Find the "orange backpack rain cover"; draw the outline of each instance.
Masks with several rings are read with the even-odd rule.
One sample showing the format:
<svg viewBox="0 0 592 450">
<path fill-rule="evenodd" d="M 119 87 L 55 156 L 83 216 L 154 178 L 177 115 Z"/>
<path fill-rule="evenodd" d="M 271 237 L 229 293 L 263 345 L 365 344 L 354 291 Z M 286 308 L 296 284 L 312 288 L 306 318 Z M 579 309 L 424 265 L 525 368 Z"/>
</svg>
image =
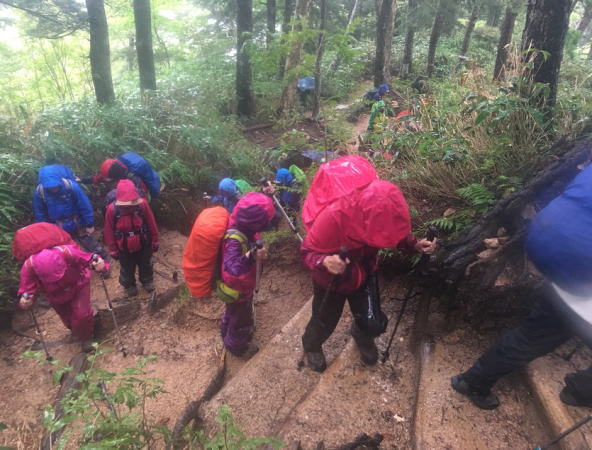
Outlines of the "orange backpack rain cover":
<svg viewBox="0 0 592 450">
<path fill-rule="evenodd" d="M 228 225 L 229 213 L 222 205 L 204 209 L 198 216 L 195 221 L 184 251 L 182 265 L 185 281 L 192 296 L 199 298 L 207 296 L 211 293 L 216 274 L 221 243 Z"/>
</svg>

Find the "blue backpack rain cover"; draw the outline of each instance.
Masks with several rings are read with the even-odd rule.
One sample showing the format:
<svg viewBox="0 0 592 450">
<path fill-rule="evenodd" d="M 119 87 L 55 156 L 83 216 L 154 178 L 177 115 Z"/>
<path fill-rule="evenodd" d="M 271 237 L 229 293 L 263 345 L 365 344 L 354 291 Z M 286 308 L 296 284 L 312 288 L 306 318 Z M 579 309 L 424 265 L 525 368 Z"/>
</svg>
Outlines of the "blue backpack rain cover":
<svg viewBox="0 0 592 450">
<path fill-rule="evenodd" d="M 160 175 L 154 170 L 148 161 L 147 161 L 139 155 L 133 152 L 127 152 L 117 158 L 119 161 L 126 165 L 129 171 L 141 178 L 149 191 L 152 198 L 155 198 L 159 195 L 161 187 Z"/>
<path fill-rule="evenodd" d="M 548 279 L 569 293 L 576 295 L 584 296 L 592 294 L 592 241 L 590 237 L 592 230 L 592 165 L 581 172 L 568 186 L 562 194 L 553 200 L 533 219 L 528 232 L 526 243 L 526 249 L 529 257 L 541 273 Z"/>
</svg>

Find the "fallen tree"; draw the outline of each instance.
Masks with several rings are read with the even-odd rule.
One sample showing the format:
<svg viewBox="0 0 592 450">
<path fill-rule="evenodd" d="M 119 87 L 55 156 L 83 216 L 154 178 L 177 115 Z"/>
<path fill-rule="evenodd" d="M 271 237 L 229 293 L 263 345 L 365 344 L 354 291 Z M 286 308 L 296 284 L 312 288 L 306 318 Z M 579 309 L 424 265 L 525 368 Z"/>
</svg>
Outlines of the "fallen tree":
<svg viewBox="0 0 592 450">
<path fill-rule="evenodd" d="M 523 301 L 536 296 L 536 291 L 543 280 L 527 259 L 524 249 L 524 240 L 530 220 L 555 197 L 560 194 L 573 179 L 592 159 L 592 138 L 583 137 L 573 142 L 559 141 L 550 151 L 555 160 L 539 171 L 523 188 L 500 200 L 494 208 L 480 218 L 474 226 L 458 238 L 445 245 L 436 257 L 435 268 L 436 278 L 444 284 L 438 287 L 446 292 L 448 313 L 459 310 L 466 319 L 480 323 L 486 310 L 489 316 L 498 312 L 507 314 L 508 310 L 525 307 L 529 303 Z"/>
</svg>

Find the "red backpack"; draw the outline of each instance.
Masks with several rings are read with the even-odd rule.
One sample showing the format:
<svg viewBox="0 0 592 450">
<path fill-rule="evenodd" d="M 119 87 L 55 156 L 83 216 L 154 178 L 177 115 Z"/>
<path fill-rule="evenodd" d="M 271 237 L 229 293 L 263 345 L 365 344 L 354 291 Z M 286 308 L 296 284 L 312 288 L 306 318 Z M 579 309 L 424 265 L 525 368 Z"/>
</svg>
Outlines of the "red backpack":
<svg viewBox="0 0 592 450">
<path fill-rule="evenodd" d="M 55 224 L 43 222 L 38 222 L 22 228 L 16 231 L 12 245 L 12 253 L 18 260 L 23 261 L 42 250 L 63 245 L 76 245 L 70 235 Z"/>
<path fill-rule="evenodd" d="M 114 226 L 116 243 L 119 250 L 123 252 L 130 253 L 137 252 L 149 244 L 150 240 L 148 229 L 145 219 L 144 213 L 142 209 L 139 205 L 131 206 L 126 206 L 123 208 L 134 208 L 130 214 L 122 214 L 121 206 L 114 204 Z"/>
</svg>

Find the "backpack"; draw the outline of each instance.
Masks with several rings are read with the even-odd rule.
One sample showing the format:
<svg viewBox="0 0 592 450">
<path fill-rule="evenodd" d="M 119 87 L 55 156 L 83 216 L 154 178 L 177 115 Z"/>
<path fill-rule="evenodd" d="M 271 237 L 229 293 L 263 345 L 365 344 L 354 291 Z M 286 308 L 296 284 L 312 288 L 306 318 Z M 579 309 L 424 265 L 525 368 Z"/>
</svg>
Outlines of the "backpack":
<svg viewBox="0 0 592 450">
<path fill-rule="evenodd" d="M 131 173 L 138 176 L 143 182 L 150 193 L 151 197 L 155 198 L 159 195 L 161 188 L 161 182 L 159 174 L 153 169 L 149 162 L 139 155 L 133 152 L 128 152 L 119 156 L 117 159 L 126 166 Z"/>
<path fill-rule="evenodd" d="M 318 215 L 330 204 L 340 198 L 345 197 L 357 190 L 368 186 L 371 182 L 379 179 L 377 172 L 371 164 L 364 158 L 358 155 L 347 155 L 321 165 L 313 180 L 302 209 L 302 217 L 305 228 L 309 231 Z"/>
<path fill-rule="evenodd" d="M 304 185 L 306 181 L 306 175 L 303 170 L 293 163 L 288 169 L 289 171 L 300 185 Z"/>
<path fill-rule="evenodd" d="M 69 234 L 63 230 L 58 226 L 54 224 L 43 222 L 38 222 L 22 228 L 16 231 L 12 245 L 12 254 L 20 261 L 24 261 L 34 254 L 46 249 L 63 245 L 76 245 Z"/>
<path fill-rule="evenodd" d="M 201 211 L 194 223 L 183 253 L 183 260 L 182 265 L 185 281 L 192 296 L 199 298 L 209 295 L 219 274 L 216 270 L 219 264 L 219 255 L 222 241 L 226 231 L 230 215 L 223 206 L 214 206 Z"/>
<path fill-rule="evenodd" d="M 254 190 L 254 189 L 246 180 L 240 179 L 236 179 L 235 182 L 241 194 L 244 195 L 247 193 L 255 191 Z"/>
<path fill-rule="evenodd" d="M 36 190 L 39 197 L 44 203 L 45 201 L 45 194 L 43 185 L 40 183 L 39 185 L 38 183 Z M 72 192 L 72 180 L 70 180 L 66 178 L 62 178 L 62 181 L 66 191 L 68 193 Z"/>
<path fill-rule="evenodd" d="M 121 215 L 121 206 L 114 204 L 114 211 L 115 215 L 114 224 L 116 244 L 119 250 L 126 253 L 134 253 L 140 251 L 149 243 L 150 239 L 144 213 L 141 207 L 136 205 L 132 214 Z"/>
</svg>

